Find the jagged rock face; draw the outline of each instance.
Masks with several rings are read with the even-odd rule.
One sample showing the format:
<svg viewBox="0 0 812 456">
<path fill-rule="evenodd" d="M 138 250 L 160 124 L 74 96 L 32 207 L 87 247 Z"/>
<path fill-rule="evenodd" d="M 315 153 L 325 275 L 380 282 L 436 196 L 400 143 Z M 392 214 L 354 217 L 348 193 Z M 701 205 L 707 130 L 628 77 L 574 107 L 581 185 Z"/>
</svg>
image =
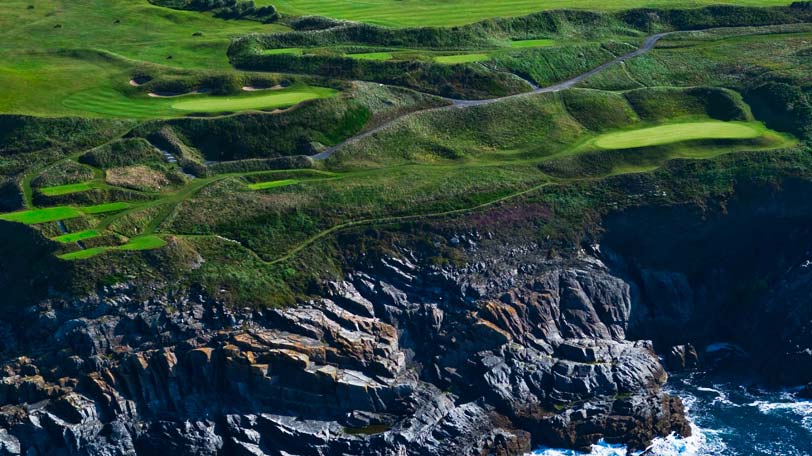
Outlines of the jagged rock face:
<svg viewBox="0 0 812 456">
<path fill-rule="evenodd" d="M 406 252 L 399 258 L 387 257 L 363 264 L 343 282 L 327 284 L 323 298 L 289 309 L 238 313 L 198 296 L 137 301 L 126 286 L 83 300 L 45 302 L 27 312 L 21 325 L 6 321 L 4 354 L 30 353 L 6 362 L 0 388 L 0 454 L 187 454 L 314 455 L 333 454 L 518 455 L 540 444 L 584 448 L 601 438 L 642 448 L 655 436 L 672 433 L 690 434 L 680 401 L 658 391 L 667 378 L 650 343 L 624 340 L 632 308 L 629 284 L 611 275 L 597 260 L 586 258 L 570 263 L 540 264 L 523 272 L 499 271 L 500 279 L 483 279 L 481 263 L 463 271 L 430 267 Z"/>
<path fill-rule="evenodd" d="M 787 178 L 780 187 L 739 185 L 733 198 L 720 208 L 674 207 L 643 207 L 610 216 L 603 222 L 606 233 L 602 240 L 603 257 L 613 273 L 629 284 L 633 304 L 627 332 L 632 338 L 652 339 L 672 369 L 689 368 L 701 364 L 748 371 L 759 375 L 764 382 L 785 386 L 812 383 L 812 308 L 809 297 L 812 287 L 812 202 L 807 196 L 812 189 L 809 182 Z"/>
</svg>

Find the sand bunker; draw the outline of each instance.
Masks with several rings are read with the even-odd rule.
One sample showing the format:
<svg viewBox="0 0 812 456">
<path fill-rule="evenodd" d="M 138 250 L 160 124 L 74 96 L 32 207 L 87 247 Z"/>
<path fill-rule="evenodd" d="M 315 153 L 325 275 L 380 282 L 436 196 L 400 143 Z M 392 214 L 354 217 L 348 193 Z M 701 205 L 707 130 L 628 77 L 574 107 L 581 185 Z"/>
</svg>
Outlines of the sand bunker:
<svg viewBox="0 0 812 456">
<path fill-rule="evenodd" d="M 135 77 L 130 80 L 129 79 L 129 84 L 134 87 L 138 87 L 151 81 L 152 79 L 148 77 Z"/>
<path fill-rule="evenodd" d="M 284 88 L 284 86 L 280 85 L 274 85 L 276 86 L 268 87 L 264 87 L 246 86 L 242 87 L 242 90 L 247 92 L 251 92 L 267 90 L 280 90 Z"/>
<path fill-rule="evenodd" d="M 148 97 L 159 98 L 173 98 L 185 96 L 189 95 L 193 95 L 204 94 L 208 92 L 208 90 L 198 90 L 190 92 L 183 93 L 177 92 L 152 92 L 148 93 Z"/>
</svg>

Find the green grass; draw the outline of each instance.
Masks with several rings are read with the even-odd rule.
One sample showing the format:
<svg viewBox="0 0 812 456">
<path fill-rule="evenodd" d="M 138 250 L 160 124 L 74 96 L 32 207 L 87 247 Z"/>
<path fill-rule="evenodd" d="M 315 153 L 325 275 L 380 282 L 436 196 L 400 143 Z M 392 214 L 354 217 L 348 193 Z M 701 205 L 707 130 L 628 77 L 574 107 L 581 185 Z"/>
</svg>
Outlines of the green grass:
<svg viewBox="0 0 812 456">
<path fill-rule="evenodd" d="M 222 20 L 199 12 L 174 10 L 153 6 L 145 0 L 5 0 L 0 3 L 0 88 L 0 112 L 50 116 L 100 114 L 99 110 L 84 111 L 81 100 L 64 101 L 78 93 L 92 95 L 92 103 L 117 105 L 128 99 L 123 94 L 132 89 L 127 84 L 134 71 L 151 64 L 158 71 L 216 70 L 232 71 L 226 53 L 232 37 L 254 32 L 270 32 L 287 30 L 285 26 L 247 21 Z M 135 103 L 136 118 L 147 118 L 153 106 Z M 119 109 L 115 111 L 118 117 L 126 116 L 129 102 Z"/>
<path fill-rule="evenodd" d="M 79 183 L 47 187 L 38 188 L 39 192 L 46 196 L 58 196 L 76 193 L 90 190 L 98 187 L 98 184 L 94 182 L 85 182 Z"/>
<path fill-rule="evenodd" d="M 763 128 L 759 128 L 753 124 L 713 121 L 680 123 L 626 131 L 608 133 L 595 138 L 593 144 L 599 148 L 608 149 L 622 149 L 643 147 L 667 144 L 685 141 L 704 139 L 751 139 L 763 135 Z"/>
<path fill-rule="evenodd" d="M 83 240 L 94 238 L 99 236 L 102 234 L 98 231 L 93 229 L 72 233 L 69 233 L 53 238 L 53 240 L 63 243 L 71 243 Z"/>
<path fill-rule="evenodd" d="M 393 59 L 393 54 L 390 52 L 371 52 L 369 53 L 346 54 L 348 55 L 346 56 L 354 59 L 365 60 L 385 61 Z"/>
<path fill-rule="evenodd" d="M 273 188 L 288 186 L 298 184 L 300 180 L 294 179 L 286 179 L 282 180 L 263 182 L 249 184 L 249 188 L 252 190 L 263 190 Z"/>
<path fill-rule="evenodd" d="M 0 220 L 15 222 L 26 224 L 35 224 L 63 220 L 78 217 L 84 214 L 99 214 L 118 211 L 129 208 L 131 205 L 125 202 L 115 202 L 77 208 L 70 206 L 59 206 L 47 208 L 27 210 L 4 214 L 0 214 Z"/>
<path fill-rule="evenodd" d="M 66 260 L 76 260 L 87 259 L 108 251 L 110 249 L 107 247 L 96 247 L 94 248 L 81 250 L 57 256 L 61 259 Z"/>
<path fill-rule="evenodd" d="M 422 26 L 449 27 L 469 23 L 493 17 L 518 16 L 543 10 L 568 9 L 617 10 L 644 7 L 694 7 L 712 4 L 733 4 L 747 6 L 788 5 L 792 0 L 591 0 L 547 0 L 543 2 L 536 0 L 479 0 L 474 2 L 462 0 L 367 0 L 363 1 L 329 0 L 257 0 L 258 5 L 274 4 L 282 13 L 296 15 L 319 15 L 397 27 Z"/>
<path fill-rule="evenodd" d="M 556 43 L 556 41 L 551 39 L 533 39 L 531 40 L 524 40 L 512 41 L 510 44 L 512 48 L 530 48 L 545 47 L 554 46 Z"/>
<path fill-rule="evenodd" d="M 104 246 L 81 250 L 61 255 L 58 258 L 70 261 L 88 259 L 103 253 L 116 250 L 123 251 L 140 251 L 157 249 L 166 245 L 166 241 L 159 236 L 151 235 L 146 235 L 133 238 L 127 243 L 119 246 L 112 247 Z"/>
<path fill-rule="evenodd" d="M 276 90 L 270 93 L 261 91 L 249 92 L 234 96 L 214 96 L 203 94 L 192 94 L 179 97 L 149 97 L 145 94 L 138 96 L 128 96 L 118 90 L 106 88 L 95 88 L 73 94 L 63 100 L 63 106 L 75 111 L 98 116 L 140 119 L 175 117 L 185 115 L 191 112 L 228 112 L 258 109 L 267 109 L 290 106 L 310 99 L 330 97 L 336 94 L 336 90 L 299 84 L 280 90 Z"/>
<path fill-rule="evenodd" d="M 0 5 L 0 49 L 4 52 L 15 52 L 26 54 L 30 51 L 45 54 L 66 49 L 81 50 L 105 50 L 130 60 L 166 64 L 182 68 L 221 69 L 229 68 L 225 52 L 232 37 L 246 33 L 279 31 L 286 30 L 285 26 L 260 24 L 252 21 L 227 21 L 193 11 L 181 11 L 153 6 L 146 0 L 90 0 L 76 1 L 54 0 L 4 0 Z M 4 64 L 11 61 L 0 59 Z"/>
<path fill-rule="evenodd" d="M 309 100 L 334 96 L 337 92 L 333 89 L 314 87 L 305 88 L 285 89 L 266 94 L 248 96 L 220 97 L 197 97 L 187 100 L 174 102 L 171 106 L 173 110 L 195 112 L 227 112 L 288 107 Z"/>
<path fill-rule="evenodd" d="M 0 220 L 15 222 L 31 225 L 68 219 L 78 217 L 83 213 L 75 208 L 67 206 L 59 206 L 50 208 L 28 210 L 4 214 L 0 215 Z"/>
<path fill-rule="evenodd" d="M 280 48 L 276 49 L 267 49 L 262 51 L 261 54 L 266 55 L 302 55 L 304 51 L 300 48 Z"/>
<path fill-rule="evenodd" d="M 156 249 L 164 246 L 167 243 L 161 237 L 154 235 L 147 235 L 130 239 L 130 241 L 123 245 L 116 247 L 119 250 L 135 251 Z"/>
<path fill-rule="evenodd" d="M 131 207 L 131 204 L 126 202 L 113 202 L 111 203 L 106 203 L 92 206 L 82 207 L 81 209 L 83 213 L 90 214 L 100 214 L 119 211 L 127 209 Z"/>
<path fill-rule="evenodd" d="M 437 56 L 433 58 L 437 63 L 446 64 L 453 64 L 470 63 L 484 61 L 488 60 L 492 57 L 488 54 L 482 53 L 473 53 L 471 54 L 461 54 L 457 55 Z"/>
</svg>

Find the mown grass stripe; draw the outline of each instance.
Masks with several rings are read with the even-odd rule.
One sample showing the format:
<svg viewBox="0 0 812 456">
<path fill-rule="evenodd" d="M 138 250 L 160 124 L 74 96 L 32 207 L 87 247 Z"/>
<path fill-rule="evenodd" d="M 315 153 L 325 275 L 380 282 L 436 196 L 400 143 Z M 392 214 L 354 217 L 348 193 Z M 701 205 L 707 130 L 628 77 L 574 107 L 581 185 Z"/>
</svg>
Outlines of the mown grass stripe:
<svg viewBox="0 0 812 456">
<path fill-rule="evenodd" d="M 709 121 L 705 122 L 693 122 L 663 125 L 647 128 L 609 133 L 600 136 L 594 140 L 595 146 L 605 149 L 626 149 L 668 144 L 678 142 L 703 139 L 751 139 L 761 136 L 764 132 L 748 124 L 717 121 Z"/>
<path fill-rule="evenodd" d="M 141 251 L 157 249 L 166 245 L 166 241 L 162 238 L 156 235 L 146 235 L 130 239 L 128 243 L 118 246 L 105 246 L 72 252 L 58 256 L 60 259 L 72 261 L 73 260 L 79 260 L 91 258 L 103 253 L 116 250 L 121 251 Z"/>
<path fill-rule="evenodd" d="M 102 234 L 98 231 L 93 229 L 72 233 L 69 233 L 53 238 L 53 240 L 58 242 L 65 243 L 71 243 L 83 240 L 94 238 L 99 236 Z"/>
<path fill-rule="evenodd" d="M 70 184 L 55 186 L 38 188 L 38 191 L 45 196 L 59 196 L 82 192 L 90 190 L 96 187 L 95 182 L 83 182 L 81 183 Z"/>
<path fill-rule="evenodd" d="M 132 204 L 125 202 L 115 202 L 111 203 L 106 203 L 92 206 L 88 206 L 80 208 L 83 213 L 90 214 L 99 214 L 118 211 L 130 208 Z"/>
<path fill-rule="evenodd" d="M 75 208 L 68 206 L 58 206 L 55 207 L 14 212 L 0 215 L 0 220 L 15 222 L 31 225 L 68 219 L 78 217 L 83 214 Z"/>
<path fill-rule="evenodd" d="M 249 184 L 249 188 L 252 190 L 262 190 L 281 187 L 298 184 L 300 180 L 292 179 L 287 179 L 285 180 L 281 180 L 264 182 Z"/>
</svg>

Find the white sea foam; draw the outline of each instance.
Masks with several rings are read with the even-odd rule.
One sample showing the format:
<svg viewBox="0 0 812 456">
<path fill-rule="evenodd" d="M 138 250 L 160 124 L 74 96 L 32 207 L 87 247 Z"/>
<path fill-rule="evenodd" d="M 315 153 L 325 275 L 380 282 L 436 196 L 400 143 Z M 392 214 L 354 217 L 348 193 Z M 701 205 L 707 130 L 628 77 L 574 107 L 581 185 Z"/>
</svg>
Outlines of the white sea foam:
<svg viewBox="0 0 812 456">
<path fill-rule="evenodd" d="M 679 438 L 674 435 L 663 438 L 656 439 L 644 455 L 651 456 L 693 456 L 720 455 L 724 454 L 725 446 L 721 439 L 716 437 L 717 431 L 701 429 L 692 424 L 692 436 L 687 438 Z M 627 450 L 625 446 L 619 445 L 611 445 L 602 441 L 592 447 L 592 452 L 584 453 L 571 450 L 567 450 L 544 448 L 531 453 L 536 456 L 627 456 Z M 632 455 L 642 455 L 644 452 L 633 452 Z"/>
<path fill-rule="evenodd" d="M 713 385 L 713 388 L 703 387 L 697 387 L 696 390 L 702 392 L 715 394 L 716 396 L 711 403 L 711 405 L 719 403 L 723 404 L 727 406 L 738 407 L 740 404 L 736 404 L 730 400 L 728 394 L 722 389 L 723 387 L 719 385 Z"/>
<path fill-rule="evenodd" d="M 812 401 L 779 402 L 755 401 L 747 405 L 757 407 L 762 414 L 782 413 L 790 412 L 800 418 L 802 426 L 807 430 L 812 432 Z"/>
</svg>

